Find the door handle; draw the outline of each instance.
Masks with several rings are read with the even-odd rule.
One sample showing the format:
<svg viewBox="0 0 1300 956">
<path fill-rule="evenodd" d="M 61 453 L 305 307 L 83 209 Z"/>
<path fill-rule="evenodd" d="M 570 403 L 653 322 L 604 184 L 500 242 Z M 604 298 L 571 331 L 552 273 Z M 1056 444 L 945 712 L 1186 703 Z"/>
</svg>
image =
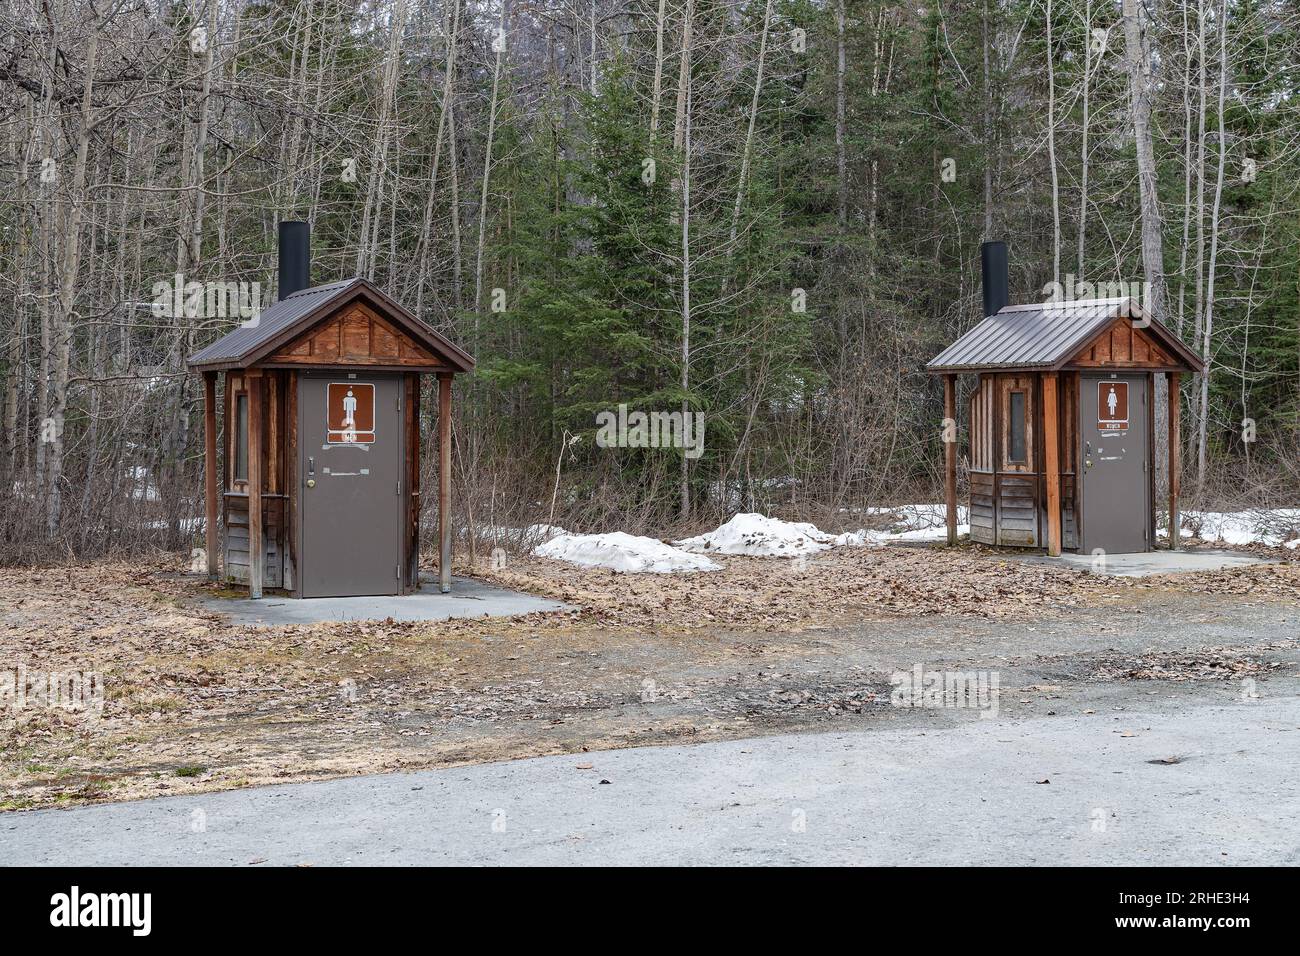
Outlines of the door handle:
<svg viewBox="0 0 1300 956">
<path fill-rule="evenodd" d="M 1085 466 L 1089 468 L 1093 467 L 1093 463 L 1092 459 L 1085 459 Z M 312 484 L 310 481 L 308 485 Z"/>
<path fill-rule="evenodd" d="M 306 483 L 308 488 L 314 488 L 316 483 L 314 479 L 308 479 Z"/>
</svg>

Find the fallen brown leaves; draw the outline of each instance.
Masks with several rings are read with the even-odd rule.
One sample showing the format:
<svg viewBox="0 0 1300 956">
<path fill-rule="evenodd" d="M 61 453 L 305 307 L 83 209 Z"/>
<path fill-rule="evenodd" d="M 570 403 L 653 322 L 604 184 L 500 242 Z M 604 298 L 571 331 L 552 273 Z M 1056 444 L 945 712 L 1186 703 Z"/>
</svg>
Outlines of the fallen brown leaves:
<svg viewBox="0 0 1300 956">
<path fill-rule="evenodd" d="M 683 575 L 633 575 L 583 568 L 535 557 L 516 558 L 505 569 L 480 575 L 505 587 L 542 593 L 584 608 L 588 616 L 607 626 L 645 626 L 648 621 L 680 627 L 741 626 L 767 630 L 888 614 L 929 615 L 965 614 L 993 618 L 1009 618 L 1074 606 L 1088 595 L 1112 591 L 1112 583 L 1074 571 L 960 551 L 890 547 L 886 548 L 839 548 L 809 558 L 802 565 L 790 560 L 723 556 L 724 570 Z"/>
<path fill-rule="evenodd" d="M 685 576 L 618 575 L 529 558 L 483 576 L 504 585 L 558 597 L 578 608 L 572 612 L 436 622 L 346 622 L 278 628 L 233 626 L 193 602 L 209 588 L 181 572 L 176 558 L 46 569 L 8 569 L 0 620 L 0 669 L 100 672 L 108 693 L 101 718 L 43 708 L 0 712 L 0 809 L 165 794 L 688 739 L 715 739 L 797 727 L 876 707 L 879 675 L 834 672 L 812 676 L 793 666 L 817 642 L 802 631 L 889 616 L 968 615 L 1011 622 L 1067 612 L 1082 603 L 1140 600 L 1144 588 L 1217 592 L 1293 601 L 1300 597 L 1300 565 L 1264 566 L 1162 579 L 1118 579 L 1014 560 L 979 549 L 868 548 L 832 550 L 805 562 L 722 557 L 723 571 Z M 646 672 L 656 675 L 653 712 L 642 707 Z"/>
<path fill-rule="evenodd" d="M 1089 678 L 1102 681 L 1127 680 L 1145 680 L 1178 682 L 1208 680 L 1227 680 L 1268 675 L 1287 666 L 1279 662 L 1268 662 L 1238 649 L 1216 646 L 1189 651 L 1150 653 L 1135 657 L 1104 660 L 1097 663 Z M 1254 651 L 1289 649 L 1297 646 L 1297 641 L 1290 640 L 1257 646 Z"/>
</svg>

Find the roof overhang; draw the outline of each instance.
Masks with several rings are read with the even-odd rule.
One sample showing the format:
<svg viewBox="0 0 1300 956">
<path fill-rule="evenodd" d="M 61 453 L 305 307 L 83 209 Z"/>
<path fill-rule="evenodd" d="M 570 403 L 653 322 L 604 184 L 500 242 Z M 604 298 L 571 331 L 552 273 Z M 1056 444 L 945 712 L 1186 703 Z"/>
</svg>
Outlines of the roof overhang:
<svg viewBox="0 0 1300 956">
<path fill-rule="evenodd" d="M 924 368 L 929 374 L 946 374 L 1023 371 L 1028 372 L 1058 371 L 1071 365 L 1080 351 L 1117 320 L 1126 319 L 1136 322 L 1135 327 L 1148 332 L 1162 345 L 1167 348 L 1188 371 L 1202 372 L 1205 364 L 1200 357 L 1148 311 L 1131 298 L 1119 298 L 1112 300 L 1092 300 L 1085 302 L 1052 302 L 1004 307 L 995 316 L 989 316 L 950 345 Z M 989 361 L 1002 356 L 993 355 L 955 363 L 937 362 L 947 354 L 962 351 L 961 345 L 972 347 L 977 351 L 982 338 L 994 338 L 1017 313 L 1036 313 L 1025 320 L 1027 324 L 1035 318 L 1062 316 L 1073 311 L 1083 312 L 1088 317 L 1073 334 L 1062 334 L 1033 360 Z M 1023 343 L 1015 342 L 1016 347 L 1023 347 Z"/>
<path fill-rule="evenodd" d="M 359 301 L 370 306 L 412 338 L 436 354 L 453 374 L 472 371 L 476 362 L 471 355 L 415 316 L 364 278 L 358 278 L 340 284 L 339 292 L 324 296 L 319 303 L 287 324 L 264 336 L 252 337 L 246 345 L 231 354 L 216 356 L 206 359 L 200 357 L 213 346 L 203 349 L 186 363 L 191 371 L 217 371 L 249 368 L 344 308 Z M 227 338 L 234 335 L 238 329 L 228 333 Z M 284 303 L 277 303 L 273 309 Z"/>
</svg>

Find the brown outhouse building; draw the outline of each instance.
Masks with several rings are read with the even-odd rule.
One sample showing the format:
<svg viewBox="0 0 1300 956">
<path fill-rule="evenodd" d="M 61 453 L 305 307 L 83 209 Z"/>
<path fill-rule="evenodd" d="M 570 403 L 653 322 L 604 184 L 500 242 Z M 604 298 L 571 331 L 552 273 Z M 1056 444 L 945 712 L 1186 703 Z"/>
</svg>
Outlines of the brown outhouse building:
<svg viewBox="0 0 1300 956">
<path fill-rule="evenodd" d="M 253 599 L 269 588 L 297 598 L 400 594 L 418 590 L 421 437 L 420 420 L 421 375 L 438 376 L 440 581 L 442 592 L 450 591 L 451 394 L 454 374 L 472 371 L 474 359 L 363 278 L 310 286 L 308 224 L 284 221 L 279 228 L 279 302 L 189 358 L 189 367 L 205 377 L 206 539 L 209 577 L 247 586 Z M 224 376 L 223 449 L 218 457 L 217 377 Z M 218 526 L 223 530 L 224 546 L 218 573 Z"/>
<path fill-rule="evenodd" d="M 975 541 L 992 545 L 1044 548 L 1053 556 L 1063 551 L 1124 553 L 1154 550 L 1156 533 L 1154 392 L 1156 375 L 1164 374 L 1170 383 L 1168 420 L 1170 547 L 1178 548 L 1179 508 L 1179 388 L 1182 374 L 1203 372 L 1202 360 L 1131 297 L 1007 305 L 1007 251 L 1004 243 L 985 243 L 982 253 L 985 319 L 928 363 L 927 371 L 944 376 L 945 417 L 953 423 L 945 447 L 945 478 L 949 543 L 957 542 L 957 375 L 978 376 L 967 409 L 970 536 Z"/>
</svg>

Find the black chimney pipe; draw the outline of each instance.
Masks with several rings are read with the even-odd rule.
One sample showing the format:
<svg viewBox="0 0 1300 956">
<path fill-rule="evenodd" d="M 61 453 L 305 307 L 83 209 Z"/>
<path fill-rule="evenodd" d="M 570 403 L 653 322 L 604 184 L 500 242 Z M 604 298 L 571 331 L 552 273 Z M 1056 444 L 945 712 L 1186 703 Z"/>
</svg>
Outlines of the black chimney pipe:
<svg viewBox="0 0 1300 956">
<path fill-rule="evenodd" d="M 280 221 L 278 229 L 278 238 L 279 298 L 281 302 L 289 296 L 310 286 L 310 235 L 308 222 L 302 221 Z"/>
<path fill-rule="evenodd" d="M 995 314 L 1009 304 L 1009 277 L 1007 244 L 1002 241 L 989 241 L 981 244 L 982 284 L 984 316 L 987 317 Z"/>
</svg>

